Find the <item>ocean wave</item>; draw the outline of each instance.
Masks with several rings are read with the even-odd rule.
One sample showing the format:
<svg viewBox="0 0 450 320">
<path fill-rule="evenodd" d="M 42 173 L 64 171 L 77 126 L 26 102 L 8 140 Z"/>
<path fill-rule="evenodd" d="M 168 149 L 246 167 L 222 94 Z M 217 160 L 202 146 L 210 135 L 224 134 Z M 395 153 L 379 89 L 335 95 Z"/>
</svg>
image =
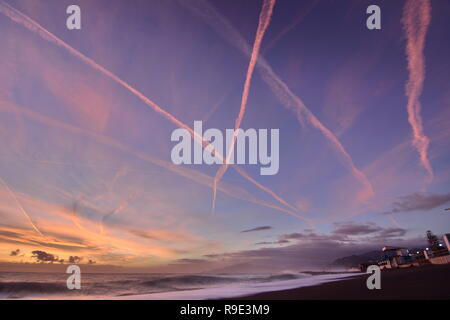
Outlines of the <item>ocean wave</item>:
<svg viewBox="0 0 450 320">
<path fill-rule="evenodd" d="M 218 290 L 222 288 L 235 288 L 239 292 L 246 288 L 264 288 L 268 286 L 279 285 L 303 279 L 314 278 L 314 276 L 300 273 L 285 273 L 281 274 L 181 274 L 177 275 L 171 274 L 160 275 L 150 274 L 118 275 L 117 274 L 105 275 L 89 274 L 82 278 L 82 290 L 68 290 L 64 278 L 55 279 L 55 274 L 43 274 L 38 277 L 34 274 L 17 274 L 15 281 L 0 282 L 0 299 L 7 298 L 27 298 L 37 297 L 41 298 L 70 297 L 115 297 L 148 294 L 167 294 L 184 291 L 195 290 Z"/>
<path fill-rule="evenodd" d="M 236 283 L 226 284 L 219 286 L 213 286 L 189 290 L 174 290 L 170 291 L 145 294 L 121 296 L 113 299 L 142 300 L 197 300 L 212 299 L 237 298 L 258 293 L 277 291 L 316 285 L 333 281 L 361 274 L 347 273 L 344 274 L 326 274 L 311 276 L 299 274 L 297 278 L 291 279 L 285 279 L 288 277 L 294 277 L 298 275 L 280 275 L 265 277 L 258 277 L 259 281 L 244 282 L 240 281 Z M 264 279 L 272 278 L 282 276 L 283 280 L 264 281 Z"/>
<path fill-rule="evenodd" d="M 277 275 L 273 275 L 269 276 L 262 281 L 268 282 L 275 281 L 292 280 L 301 278 L 305 277 L 305 275 L 299 274 L 281 274 Z"/>
<path fill-rule="evenodd" d="M 55 283 L 33 282 L 0 282 L 0 293 L 10 295 L 16 294 L 33 293 L 41 293 L 45 294 L 58 293 L 62 292 L 67 291 L 67 285 L 60 283 Z"/>
<path fill-rule="evenodd" d="M 157 287 L 168 287 L 175 288 L 179 287 L 204 286 L 225 284 L 230 283 L 236 282 L 240 282 L 243 280 L 239 278 L 216 276 L 192 275 L 183 275 L 179 276 L 175 276 L 145 281 L 141 283 L 146 286 Z"/>
<path fill-rule="evenodd" d="M 251 276 L 247 275 L 246 276 L 206 275 L 187 275 L 173 276 L 145 281 L 141 283 L 146 286 L 162 288 L 166 287 L 174 289 L 179 288 L 206 287 L 236 283 L 261 282 L 267 282 L 289 280 L 297 279 L 306 275 L 298 274 L 280 274 L 278 275 L 255 275 Z"/>
</svg>

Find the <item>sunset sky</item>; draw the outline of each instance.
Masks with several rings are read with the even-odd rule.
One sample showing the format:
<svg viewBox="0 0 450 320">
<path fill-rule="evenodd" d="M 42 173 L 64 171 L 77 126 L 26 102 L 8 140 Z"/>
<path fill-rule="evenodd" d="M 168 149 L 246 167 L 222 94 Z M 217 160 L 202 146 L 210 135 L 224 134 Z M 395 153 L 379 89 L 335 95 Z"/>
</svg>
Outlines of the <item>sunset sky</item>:
<svg viewBox="0 0 450 320">
<path fill-rule="evenodd" d="M 96 0 L 0 0 L 0 268 L 14 270 L 19 263 L 69 261 L 71 256 L 83 258 L 80 263 L 113 266 L 142 271 L 180 271 L 265 269 L 298 269 L 324 265 L 339 257 L 391 245 L 424 246 L 426 229 L 441 235 L 450 231 L 450 182 L 450 1 L 315 0 L 254 0 L 238 1 L 216 0 Z M 203 128 L 233 129 L 240 110 L 245 84 L 250 86 L 241 128 L 280 129 L 280 165 L 278 175 L 260 176 L 260 165 L 229 166 L 220 181 L 213 211 L 213 182 L 220 165 L 172 165 L 170 154 L 174 144 L 169 138 L 180 122 L 192 128 L 195 120 L 203 120 Z M 81 7 L 82 30 L 66 29 L 66 7 L 73 3 Z M 372 4 L 381 6 L 382 30 L 368 30 L 366 8 Z M 252 49 L 259 29 L 260 51 L 254 71 L 249 65 Z M 31 254 L 41 250 L 45 255 Z"/>
</svg>

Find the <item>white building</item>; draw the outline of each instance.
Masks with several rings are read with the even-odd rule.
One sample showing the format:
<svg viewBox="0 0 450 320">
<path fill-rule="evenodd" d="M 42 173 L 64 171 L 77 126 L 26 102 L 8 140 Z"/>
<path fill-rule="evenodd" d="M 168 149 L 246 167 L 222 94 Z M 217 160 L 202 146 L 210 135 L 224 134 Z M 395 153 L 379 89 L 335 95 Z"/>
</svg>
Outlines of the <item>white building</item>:
<svg viewBox="0 0 450 320">
<path fill-rule="evenodd" d="M 448 251 L 450 251 L 450 234 L 445 234 L 443 237 L 443 239 L 447 248 Z"/>
<path fill-rule="evenodd" d="M 396 268 L 404 266 L 409 265 L 414 261 L 409 253 L 408 249 L 404 248 L 386 246 L 382 248 L 382 252 L 384 253 L 384 262 L 383 260 L 381 264 L 385 267 L 388 268 Z"/>
</svg>

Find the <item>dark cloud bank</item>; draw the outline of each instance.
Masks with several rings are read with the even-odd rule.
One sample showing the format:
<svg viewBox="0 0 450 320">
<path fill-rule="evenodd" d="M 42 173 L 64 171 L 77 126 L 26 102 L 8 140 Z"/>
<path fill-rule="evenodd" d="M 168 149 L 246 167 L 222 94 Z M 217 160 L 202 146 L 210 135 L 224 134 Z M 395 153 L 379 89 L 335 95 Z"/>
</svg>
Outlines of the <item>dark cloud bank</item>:
<svg viewBox="0 0 450 320">
<path fill-rule="evenodd" d="M 385 214 L 390 214 L 403 212 L 424 211 L 428 211 L 437 208 L 446 204 L 450 202 L 450 193 L 444 194 L 417 193 L 416 193 L 400 197 L 392 205 L 392 209 L 382 213 Z"/>
<path fill-rule="evenodd" d="M 384 228 L 372 223 L 361 223 L 348 222 L 344 223 L 336 223 L 332 232 L 328 234 L 317 233 L 312 230 L 304 230 L 304 232 L 285 234 L 280 235 L 273 241 L 258 242 L 254 245 L 265 247 L 255 249 L 219 254 L 204 255 L 204 259 L 192 259 L 179 261 L 180 264 L 203 267 L 207 264 L 212 272 L 275 272 L 288 270 L 293 271 L 310 270 L 331 268 L 332 262 L 336 259 L 351 255 L 363 254 L 370 251 L 379 250 L 384 246 L 400 246 L 410 248 L 423 247 L 426 243 L 425 236 L 405 239 L 408 230 L 400 228 Z"/>
</svg>

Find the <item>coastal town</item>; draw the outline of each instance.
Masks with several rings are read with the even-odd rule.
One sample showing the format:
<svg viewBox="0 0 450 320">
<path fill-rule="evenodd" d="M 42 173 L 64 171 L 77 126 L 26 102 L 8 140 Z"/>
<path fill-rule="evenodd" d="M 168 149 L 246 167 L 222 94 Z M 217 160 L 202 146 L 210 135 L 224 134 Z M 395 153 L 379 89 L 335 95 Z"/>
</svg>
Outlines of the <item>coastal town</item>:
<svg viewBox="0 0 450 320">
<path fill-rule="evenodd" d="M 359 264 L 359 266 L 352 267 L 349 271 L 354 271 L 358 270 L 362 271 L 366 271 L 367 267 L 371 265 L 378 265 L 381 270 L 386 269 L 392 269 L 418 267 L 428 265 L 437 265 L 450 264 L 450 233 L 445 234 L 440 238 L 428 230 L 426 234 L 427 246 L 419 249 L 410 249 L 401 247 L 389 246 L 385 246 L 381 249 L 382 255 L 381 253 L 382 258 L 377 260 L 370 260 Z"/>
</svg>

